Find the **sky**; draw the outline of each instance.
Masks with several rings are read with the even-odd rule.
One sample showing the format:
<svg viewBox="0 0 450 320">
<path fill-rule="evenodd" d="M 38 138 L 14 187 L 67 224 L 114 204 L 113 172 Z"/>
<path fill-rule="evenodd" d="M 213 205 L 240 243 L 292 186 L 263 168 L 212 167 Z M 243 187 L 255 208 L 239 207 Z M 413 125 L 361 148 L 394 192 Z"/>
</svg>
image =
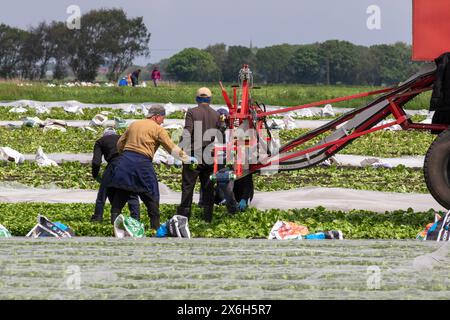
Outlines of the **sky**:
<svg viewBox="0 0 450 320">
<path fill-rule="evenodd" d="M 194 47 L 202 49 L 211 44 L 222 43 L 229 45 L 239 45 L 259 47 L 285 43 L 300 44 L 320 42 L 332 39 L 345 40 L 361 45 L 368 45 L 401 41 L 412 43 L 412 0 L 250 0 L 94 0 L 0 0 L 0 23 L 22 28 L 26 28 L 37 25 L 40 21 L 66 21 L 70 15 L 67 11 L 68 6 L 77 5 L 83 14 L 92 9 L 105 8 L 123 8 L 129 17 L 142 16 L 147 27 L 152 34 L 150 42 L 151 57 L 147 58 L 139 58 L 134 62 L 139 64 L 154 63 L 169 57 L 185 48 Z M 372 5 L 380 7 L 380 29 L 370 30 L 367 26 L 367 21 L 373 13 L 367 14 L 367 8 Z"/>
</svg>

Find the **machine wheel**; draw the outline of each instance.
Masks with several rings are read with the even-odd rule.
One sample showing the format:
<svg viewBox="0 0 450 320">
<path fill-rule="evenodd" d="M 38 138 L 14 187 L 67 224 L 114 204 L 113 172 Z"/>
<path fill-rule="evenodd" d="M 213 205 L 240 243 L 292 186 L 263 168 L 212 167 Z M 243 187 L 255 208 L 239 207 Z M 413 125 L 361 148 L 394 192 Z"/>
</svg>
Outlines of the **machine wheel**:
<svg viewBox="0 0 450 320">
<path fill-rule="evenodd" d="M 434 199 L 444 207 L 450 210 L 450 128 L 438 135 L 428 150 L 424 162 L 424 175 L 427 187 Z"/>
</svg>

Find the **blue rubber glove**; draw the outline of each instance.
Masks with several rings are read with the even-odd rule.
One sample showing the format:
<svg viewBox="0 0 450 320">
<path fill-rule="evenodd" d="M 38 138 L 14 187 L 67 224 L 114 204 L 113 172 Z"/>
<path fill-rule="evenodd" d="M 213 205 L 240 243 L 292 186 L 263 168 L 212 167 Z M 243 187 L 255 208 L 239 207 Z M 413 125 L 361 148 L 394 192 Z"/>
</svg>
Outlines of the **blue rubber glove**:
<svg viewBox="0 0 450 320">
<path fill-rule="evenodd" d="M 248 205 L 247 200 L 243 199 L 239 202 L 239 207 L 240 211 L 245 211 L 247 209 Z"/>
<path fill-rule="evenodd" d="M 194 157 L 189 157 L 188 164 L 198 164 L 198 160 Z"/>
<path fill-rule="evenodd" d="M 177 168 L 183 167 L 182 166 L 182 161 L 178 159 L 177 158 L 174 162 L 174 166 Z"/>
</svg>

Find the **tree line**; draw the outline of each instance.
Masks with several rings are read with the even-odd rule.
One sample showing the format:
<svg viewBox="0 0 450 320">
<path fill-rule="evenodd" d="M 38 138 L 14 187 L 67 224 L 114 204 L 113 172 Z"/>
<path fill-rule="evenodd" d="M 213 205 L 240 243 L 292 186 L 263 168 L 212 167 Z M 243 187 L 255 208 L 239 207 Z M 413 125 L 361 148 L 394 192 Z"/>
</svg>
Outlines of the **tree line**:
<svg viewBox="0 0 450 320">
<path fill-rule="evenodd" d="M 44 22 L 35 27 L 24 30 L 0 24 L 0 78 L 19 78 L 31 80 L 40 80 L 45 78 L 47 69 L 50 63 L 54 64 L 53 79 L 64 79 L 70 68 L 78 81 L 94 81 L 101 66 L 106 67 L 108 80 L 116 80 L 132 64 L 134 59 L 139 56 L 150 56 L 149 48 L 150 34 L 141 17 L 133 18 L 128 18 L 122 9 L 102 9 L 100 10 L 93 10 L 81 16 L 80 29 L 69 29 L 64 22 L 54 21 L 50 23 Z"/>
<path fill-rule="evenodd" d="M 330 40 L 322 43 L 299 45 L 282 44 L 261 48 L 252 48 L 241 46 L 227 46 L 223 43 L 209 46 L 205 49 L 187 48 L 160 63 L 169 78 L 179 81 L 214 81 L 237 82 L 237 75 L 243 64 L 249 64 L 257 82 L 274 83 L 336 84 L 361 85 L 389 85 L 403 81 L 419 69 L 420 63 L 411 61 L 412 49 L 410 45 L 402 43 L 375 45 L 369 47 L 355 45 L 346 41 Z"/>
</svg>

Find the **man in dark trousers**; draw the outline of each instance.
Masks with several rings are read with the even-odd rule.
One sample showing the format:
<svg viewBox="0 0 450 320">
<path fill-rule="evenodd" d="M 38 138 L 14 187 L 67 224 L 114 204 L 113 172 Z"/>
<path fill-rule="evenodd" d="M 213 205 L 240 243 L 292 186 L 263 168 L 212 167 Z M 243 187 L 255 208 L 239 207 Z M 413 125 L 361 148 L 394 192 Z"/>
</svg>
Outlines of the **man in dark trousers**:
<svg viewBox="0 0 450 320">
<path fill-rule="evenodd" d="M 120 137 L 113 128 L 107 128 L 104 132 L 103 137 L 96 141 L 94 148 L 94 151 L 92 163 L 92 177 L 100 182 L 100 187 L 97 196 L 94 215 L 92 216 L 91 221 L 95 222 L 99 222 L 103 221 L 104 207 L 107 197 L 112 204 L 113 200 L 113 192 L 107 188 L 107 186 L 111 178 L 111 174 L 116 163 L 119 155 L 117 148 L 117 143 Z M 139 216 L 140 206 L 138 196 L 133 195 L 129 198 L 128 203 L 129 209 L 133 218 Z M 103 155 L 108 164 L 101 179 L 99 176 Z"/>
<path fill-rule="evenodd" d="M 133 122 L 121 137 L 117 143 L 117 149 L 121 154 L 118 159 L 109 186 L 114 189 L 114 197 L 111 210 L 112 222 L 121 212 L 127 200 L 131 194 L 137 194 L 145 205 L 150 219 L 150 227 L 156 231 L 160 226 L 160 213 L 159 208 L 160 200 L 160 196 L 157 176 L 153 166 L 153 158 L 159 147 L 161 146 L 171 155 L 184 163 L 195 163 L 197 160 L 189 156 L 171 140 L 167 131 L 161 126 L 164 121 L 166 113 L 164 107 L 159 105 L 155 105 L 150 108 L 146 119 Z"/>
<path fill-rule="evenodd" d="M 135 87 L 139 84 L 139 78 L 141 71 L 141 69 L 137 69 L 139 70 L 134 71 L 131 75 L 132 86 Z"/>
<path fill-rule="evenodd" d="M 214 185 L 210 178 L 213 173 L 213 159 L 212 154 L 215 138 L 218 134 L 217 125 L 219 122 L 219 113 L 210 106 L 212 95 L 211 91 L 207 88 L 200 88 L 197 93 L 196 101 L 198 106 L 189 110 L 186 115 L 184 132 L 180 144 L 188 154 L 195 157 L 199 162 L 198 166 L 194 168 L 188 165 L 183 165 L 182 178 L 182 197 L 180 205 L 177 210 L 177 214 L 190 217 L 195 185 L 198 177 L 200 178 L 203 212 L 203 219 L 207 222 L 211 222 L 213 213 L 214 203 Z"/>
</svg>

